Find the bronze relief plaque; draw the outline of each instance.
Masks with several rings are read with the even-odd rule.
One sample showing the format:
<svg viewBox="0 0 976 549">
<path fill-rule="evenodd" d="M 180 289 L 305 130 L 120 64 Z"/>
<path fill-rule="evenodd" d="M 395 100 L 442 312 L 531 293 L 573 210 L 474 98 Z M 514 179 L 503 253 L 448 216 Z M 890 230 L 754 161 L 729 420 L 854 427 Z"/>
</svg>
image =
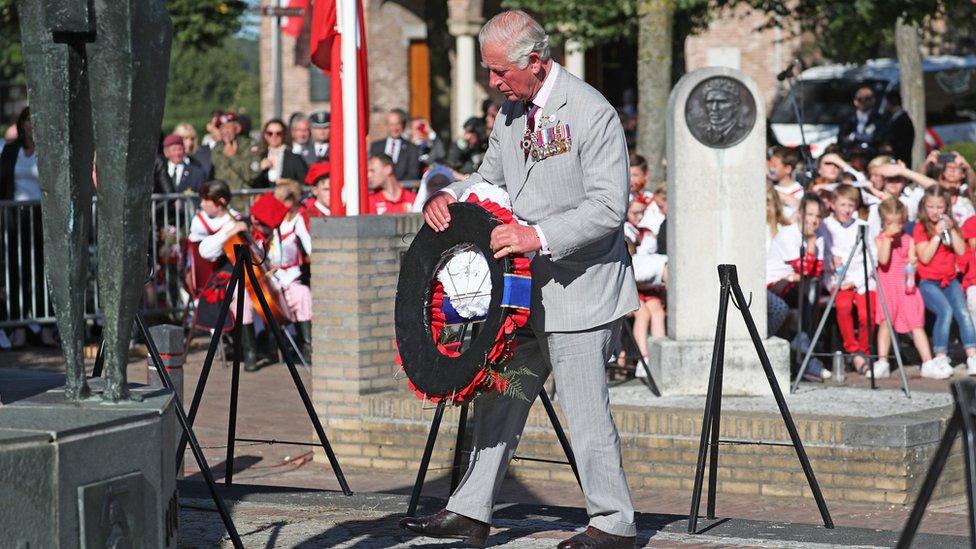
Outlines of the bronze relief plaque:
<svg viewBox="0 0 976 549">
<path fill-rule="evenodd" d="M 685 107 L 685 120 L 692 135 L 700 142 L 712 148 L 728 148 L 738 144 L 751 132 L 756 123 L 756 105 L 754 96 L 743 83 L 731 77 L 715 76 L 704 80 L 694 87 L 688 97 Z"/>
</svg>

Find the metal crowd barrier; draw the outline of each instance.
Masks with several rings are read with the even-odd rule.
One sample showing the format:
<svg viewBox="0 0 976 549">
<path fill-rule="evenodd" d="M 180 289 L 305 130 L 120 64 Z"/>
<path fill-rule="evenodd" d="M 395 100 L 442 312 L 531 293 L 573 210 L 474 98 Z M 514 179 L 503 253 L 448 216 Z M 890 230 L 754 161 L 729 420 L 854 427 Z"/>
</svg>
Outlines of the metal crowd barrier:
<svg viewBox="0 0 976 549">
<path fill-rule="evenodd" d="M 0 295 L 0 329 L 35 324 L 51 324 L 55 322 L 53 306 L 49 298 L 44 268 L 40 201 L 8 201 L 0 201 L 0 240 L 3 250 L 0 254 L 0 277 L 4 284 L 4 291 Z M 142 313 L 146 316 L 181 315 L 186 311 L 188 296 L 181 279 L 185 271 L 185 240 L 189 234 L 191 223 L 199 208 L 199 197 L 194 193 L 170 193 L 166 194 L 153 194 L 151 200 L 150 237 L 146 268 L 147 283 Z M 97 195 L 93 204 L 90 249 L 91 264 L 86 305 L 86 318 L 95 322 L 101 315 L 99 296 L 95 279 L 98 257 L 94 226 L 98 218 Z M 246 197 L 248 205 L 269 189 L 244 189 L 231 193 L 237 197 Z M 416 190 L 420 181 L 403 181 L 404 186 Z"/>
<path fill-rule="evenodd" d="M 53 306 L 49 298 L 44 268 L 40 201 L 0 201 L 0 241 L 3 250 L 0 254 L 0 277 L 5 285 L 0 297 L 0 328 L 23 326 L 31 324 L 49 324 L 55 322 Z M 143 306 L 143 315 L 182 314 L 186 309 L 188 295 L 184 290 L 181 278 L 184 274 L 185 252 L 184 244 L 193 218 L 198 211 L 199 199 L 196 194 L 153 194 L 151 199 L 150 236 L 146 265 L 147 288 Z M 98 258 L 94 227 L 97 222 L 97 196 L 93 205 L 90 247 L 91 261 L 86 309 L 86 318 L 93 321 L 100 317 L 99 297 L 95 281 L 95 275 Z M 246 189 L 233 192 L 234 196 L 246 196 L 249 204 L 268 189 Z"/>
</svg>

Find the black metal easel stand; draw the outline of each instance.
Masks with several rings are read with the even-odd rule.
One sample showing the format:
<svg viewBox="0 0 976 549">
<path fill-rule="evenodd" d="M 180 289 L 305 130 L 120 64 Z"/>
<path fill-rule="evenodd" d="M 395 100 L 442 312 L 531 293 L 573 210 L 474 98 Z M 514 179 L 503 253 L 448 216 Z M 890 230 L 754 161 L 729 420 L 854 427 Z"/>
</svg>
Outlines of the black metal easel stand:
<svg viewBox="0 0 976 549">
<path fill-rule="evenodd" d="M 729 300 L 732 299 L 741 313 L 752 340 L 780 412 L 807 480 L 815 499 L 826 528 L 833 528 L 833 522 L 790 413 L 776 379 L 767 354 L 737 279 L 737 271 L 734 265 L 718 265 L 721 288 L 719 310 L 706 400 L 688 525 L 688 533 L 696 534 L 706 458 L 710 453 L 707 510 L 707 518 L 715 519 L 715 507 L 719 444 L 741 442 L 719 440 L 726 326 Z M 750 444 L 782 446 L 787 444 L 755 442 Z"/>
<path fill-rule="evenodd" d="M 319 440 L 318 444 L 295 441 L 253 439 L 236 439 L 237 403 L 238 399 L 241 349 L 240 344 L 243 325 L 239 320 L 236 325 L 235 354 L 232 373 L 225 480 L 227 487 L 233 483 L 235 441 L 261 442 L 310 446 L 320 446 L 324 449 L 344 495 L 352 495 L 346 480 L 305 387 L 294 363 L 286 348 L 285 339 L 281 327 L 271 314 L 269 305 L 262 292 L 256 292 L 259 304 L 268 322 L 268 327 L 274 336 L 278 348 L 283 356 L 294 383 Z M 250 249 L 243 245 L 236 245 L 234 254 L 237 258 L 225 296 L 217 317 L 216 326 L 220 327 L 224 325 L 236 288 L 241 288 L 240 297 L 237 301 L 237 319 L 243 318 L 245 276 L 249 277 L 254 288 L 260 286 L 253 271 Z M 214 331 L 189 410 L 188 422 L 191 427 L 197 413 L 220 341 L 221 328 Z M 177 459 L 181 463 L 187 440 L 185 433 L 178 448 Z"/>
<path fill-rule="evenodd" d="M 243 545 L 236 527 L 224 502 L 217 490 L 214 477 L 198 441 L 186 416 L 180 396 L 173 392 L 177 417 L 182 429 L 183 434 L 189 442 L 192 452 L 207 486 L 209 492 L 229 536 L 236 549 L 243 549 Z M 172 391 L 174 390 L 174 385 L 164 365 L 160 354 L 140 312 L 136 312 L 136 320 L 138 328 L 145 339 L 150 356 L 157 372 L 164 387 Z M 181 459 L 177 459 L 177 472 L 179 468 Z"/>
<path fill-rule="evenodd" d="M 418 472 L 408 505 L 407 516 L 414 516 L 421 493 L 446 403 L 442 401 L 437 404 Z M 570 465 L 581 489 L 582 487 L 575 458 L 569 441 L 563 429 L 550 399 L 544 388 L 540 390 L 539 397 L 544 407 L 563 450 L 567 458 L 567 462 L 538 458 L 513 456 L 512 460 L 532 461 Z M 451 494 L 457 488 L 460 478 L 463 441 L 466 427 L 468 408 L 468 403 L 462 403 L 460 410 L 460 416 L 452 462 L 451 485 Z"/>
<path fill-rule="evenodd" d="M 932 496 L 937 482 L 945 466 L 952 446 L 958 433 L 962 435 L 966 476 L 966 492 L 968 504 L 968 520 L 970 532 L 970 545 L 976 548 L 976 484 L 973 479 L 976 474 L 976 410 L 976 380 L 964 379 L 951 384 L 951 390 L 955 403 L 953 414 L 948 421 L 940 443 L 933 458 L 920 491 L 904 529 L 896 546 L 897 549 L 908 549 L 913 541 L 927 506 Z"/>
</svg>

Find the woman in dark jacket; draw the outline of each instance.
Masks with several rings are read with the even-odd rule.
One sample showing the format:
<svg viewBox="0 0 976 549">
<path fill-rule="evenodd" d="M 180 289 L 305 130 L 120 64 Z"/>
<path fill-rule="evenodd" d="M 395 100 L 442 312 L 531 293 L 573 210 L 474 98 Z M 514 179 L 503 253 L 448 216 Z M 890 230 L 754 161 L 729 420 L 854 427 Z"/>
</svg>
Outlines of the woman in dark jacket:
<svg viewBox="0 0 976 549">
<path fill-rule="evenodd" d="M 290 179 L 303 182 L 307 171 L 307 166 L 300 156 L 292 152 L 286 133 L 286 127 L 283 121 L 279 119 L 272 119 L 265 123 L 262 133 L 262 141 L 260 147 L 259 173 L 252 184 L 252 187 L 261 188 L 273 187 L 278 179 Z"/>
</svg>

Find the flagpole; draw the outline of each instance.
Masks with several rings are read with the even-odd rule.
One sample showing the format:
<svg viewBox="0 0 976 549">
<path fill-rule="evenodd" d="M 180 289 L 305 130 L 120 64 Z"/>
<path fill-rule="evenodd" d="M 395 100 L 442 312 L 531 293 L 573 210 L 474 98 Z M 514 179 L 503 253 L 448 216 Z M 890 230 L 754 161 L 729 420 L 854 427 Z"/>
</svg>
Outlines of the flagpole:
<svg viewBox="0 0 976 549">
<path fill-rule="evenodd" d="M 282 115 L 282 84 L 281 55 L 281 16 L 275 15 L 271 18 L 272 28 L 272 53 L 273 107 L 273 118 L 281 119 Z"/>
<path fill-rule="evenodd" d="M 358 75 L 357 56 L 358 13 L 357 4 L 359 0 L 338 0 L 340 4 L 341 59 L 343 142 L 343 185 L 347 199 L 346 214 L 352 216 L 360 214 L 359 182 L 360 178 L 359 169 L 359 96 L 357 86 Z"/>
</svg>

